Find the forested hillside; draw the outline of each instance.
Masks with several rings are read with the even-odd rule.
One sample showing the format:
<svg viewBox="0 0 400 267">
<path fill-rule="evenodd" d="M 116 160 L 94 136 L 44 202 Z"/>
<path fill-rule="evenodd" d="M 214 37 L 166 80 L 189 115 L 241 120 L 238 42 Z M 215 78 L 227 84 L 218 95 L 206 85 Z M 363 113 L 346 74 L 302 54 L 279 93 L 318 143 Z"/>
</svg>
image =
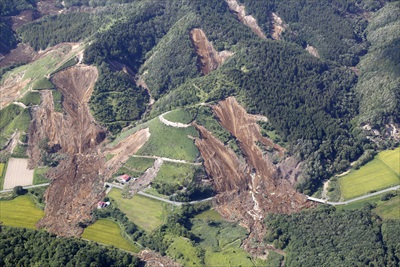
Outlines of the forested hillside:
<svg viewBox="0 0 400 267">
<path fill-rule="evenodd" d="M 139 262 L 137 258 L 126 252 L 114 248 L 110 248 L 78 239 L 70 238 L 57 237 L 46 232 L 5 226 L 0 226 L 0 265 L 3 266 L 93 266 L 130 266 L 128 267 L 138 266 Z"/>
<path fill-rule="evenodd" d="M 398 241 L 393 237 L 398 237 L 400 233 L 400 227 L 398 221 L 389 221 L 382 224 L 379 218 L 371 213 L 367 207 L 359 211 L 335 211 L 335 208 L 324 207 L 317 210 L 311 211 L 307 211 L 290 216 L 284 215 L 271 215 L 267 217 L 266 222 L 269 233 L 266 238 L 269 242 L 273 242 L 275 247 L 288 250 L 285 259 L 285 266 L 321 266 L 328 263 L 328 266 L 398 266 L 400 259 L 400 251 L 398 247 Z"/>
<path fill-rule="evenodd" d="M 346 170 L 365 150 L 375 146 L 356 131 L 360 124 L 351 122 L 357 117 L 374 125 L 382 125 L 399 117 L 396 113 L 398 100 L 395 52 L 398 47 L 398 41 L 395 32 L 391 40 L 381 41 L 382 34 L 375 34 L 380 29 L 396 28 L 398 18 L 393 8 L 388 7 L 379 12 L 365 31 L 372 13 L 383 5 L 378 1 L 279 1 L 243 1 L 248 13 L 254 15 L 262 29 L 268 34 L 272 31 L 271 13 L 276 13 L 287 26 L 283 34 L 283 41 L 262 40 L 235 18 L 224 1 L 210 0 L 201 2 L 161 1 L 150 0 L 119 5 L 124 1 L 108 1 L 110 7 L 99 9 L 92 13 L 73 13 L 44 18 L 23 27 L 18 31 L 23 41 L 30 43 L 36 49 L 42 49 L 62 41 L 92 40 L 85 53 L 85 63 L 99 65 L 100 74 L 91 103 L 92 111 L 96 119 L 114 133 L 142 117 L 149 99 L 144 88 L 136 86 L 132 74 L 142 76 L 152 97 L 157 100 L 150 114 L 155 115 L 172 108 L 202 102 L 221 100 L 230 95 L 237 95 L 249 111 L 267 116 L 272 126 L 290 147 L 289 152 L 305 162 L 298 188 L 307 193 L 314 192 L 322 180 L 327 179 L 335 173 Z M 218 51 L 229 50 L 236 54 L 218 70 L 203 77 L 196 67 L 196 54 L 188 33 L 194 28 L 201 28 Z M 378 93 L 372 81 L 378 69 L 387 78 L 382 86 L 387 93 Z M 95 6 L 100 5 L 100 1 L 66 1 L 64 5 L 78 5 Z M 345 66 L 355 66 L 366 52 L 359 67 L 361 74 L 357 87 L 358 78 L 355 72 Z M 315 46 L 321 59 L 314 57 L 303 49 L 308 45 Z M 129 68 L 131 77 L 115 66 L 125 66 Z M 382 62 L 382 68 L 367 62 Z M 399 3 L 391 3 L 395 8 Z"/>
</svg>

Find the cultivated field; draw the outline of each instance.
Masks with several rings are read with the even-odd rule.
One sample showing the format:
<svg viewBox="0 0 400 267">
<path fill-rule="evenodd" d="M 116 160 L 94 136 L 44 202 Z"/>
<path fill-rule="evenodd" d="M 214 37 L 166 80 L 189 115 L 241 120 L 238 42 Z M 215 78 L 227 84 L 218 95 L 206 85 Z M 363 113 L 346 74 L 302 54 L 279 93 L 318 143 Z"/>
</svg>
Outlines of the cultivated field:
<svg viewBox="0 0 400 267">
<path fill-rule="evenodd" d="M 82 238 L 94 241 L 102 244 L 115 246 L 115 247 L 136 253 L 140 250 L 134 245 L 123 237 L 121 234 L 121 230 L 117 223 L 110 220 L 104 219 L 100 219 L 90 226 L 86 228 L 83 234 L 82 233 Z"/>
<path fill-rule="evenodd" d="M 378 205 L 374 210 L 378 215 L 384 219 L 395 219 L 400 220 L 400 196 L 397 196 L 383 203 Z"/>
<path fill-rule="evenodd" d="M 132 199 L 127 199 L 122 197 L 121 190 L 116 189 L 112 189 L 112 191 L 107 195 L 111 198 L 117 203 L 119 209 L 126 214 L 129 219 L 140 227 L 147 231 L 151 231 L 157 228 L 162 224 L 167 212 L 168 205 L 152 199 L 142 196 L 138 195 L 134 195 Z"/>
<path fill-rule="evenodd" d="M 34 170 L 31 170 L 27 169 L 28 164 L 28 160 L 26 159 L 10 158 L 8 162 L 8 165 L 5 177 L 4 185 L 3 188 L 6 189 L 11 189 L 18 185 L 23 186 L 32 185 L 33 182 Z"/>
<path fill-rule="evenodd" d="M 5 225 L 17 227 L 22 227 L 27 228 L 36 229 L 35 224 L 39 220 L 44 216 L 44 212 L 38 208 L 36 206 L 30 196 L 26 195 L 21 196 L 9 201 L 0 201 L 0 221 Z"/>
<path fill-rule="evenodd" d="M 400 164 L 400 150 L 399 148 L 395 150 L 385 151 L 380 153 L 370 162 L 363 166 L 358 170 L 352 171 L 339 179 L 342 196 L 343 199 L 350 199 L 362 195 L 369 193 L 367 192 L 375 191 L 399 184 L 400 183 L 399 168 L 398 164 Z"/>
<path fill-rule="evenodd" d="M 192 126 L 187 128 L 176 128 L 162 124 L 157 117 L 148 123 L 151 135 L 149 139 L 138 152 L 138 155 L 143 155 L 165 157 L 174 159 L 185 160 L 191 162 L 195 160 L 199 152 L 193 141 L 187 135 L 198 136 L 198 132 Z"/>
<path fill-rule="evenodd" d="M 3 190 L 4 178 L 5 165 L 6 166 L 4 163 L 0 163 L 0 190 Z"/>
</svg>

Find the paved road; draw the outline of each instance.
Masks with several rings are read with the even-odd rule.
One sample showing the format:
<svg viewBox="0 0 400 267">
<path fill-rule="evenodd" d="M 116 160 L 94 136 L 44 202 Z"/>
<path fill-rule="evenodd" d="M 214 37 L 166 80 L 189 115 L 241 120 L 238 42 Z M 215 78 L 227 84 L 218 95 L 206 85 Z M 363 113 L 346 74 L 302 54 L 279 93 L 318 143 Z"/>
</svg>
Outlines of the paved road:
<svg viewBox="0 0 400 267">
<path fill-rule="evenodd" d="M 337 205 L 344 205 L 357 201 L 364 199 L 381 194 L 387 192 L 399 189 L 400 187 L 400 185 L 398 185 L 396 186 L 382 190 L 372 193 L 359 197 L 347 201 L 341 202 L 331 202 L 321 199 L 308 196 L 307 197 L 308 200 L 314 201 L 320 203 L 336 206 Z"/>
<path fill-rule="evenodd" d="M 142 191 L 139 191 L 137 194 L 148 197 L 153 199 L 177 206 L 180 206 L 184 204 L 192 204 L 204 202 L 208 201 L 213 199 L 213 197 L 208 198 L 196 201 L 187 202 L 183 202 L 173 201 L 159 197 L 149 194 L 146 193 Z M 106 182 L 105 185 L 109 185 L 108 186 L 120 189 L 121 189 L 125 188 L 123 186 L 110 183 Z"/>
<path fill-rule="evenodd" d="M 35 185 L 27 186 L 23 186 L 24 189 L 36 188 L 37 187 L 42 187 L 50 185 L 50 183 L 42 183 L 44 184 Z M 13 191 L 13 189 L 8 189 L 0 191 L 0 193 L 9 192 Z"/>
<path fill-rule="evenodd" d="M 177 163 L 181 163 L 186 164 L 199 166 L 203 164 L 201 163 L 196 163 L 190 162 L 183 160 L 173 159 L 164 157 L 152 156 L 133 155 L 132 155 L 131 157 L 142 158 L 156 159 L 160 159 L 164 161 Z"/>
</svg>

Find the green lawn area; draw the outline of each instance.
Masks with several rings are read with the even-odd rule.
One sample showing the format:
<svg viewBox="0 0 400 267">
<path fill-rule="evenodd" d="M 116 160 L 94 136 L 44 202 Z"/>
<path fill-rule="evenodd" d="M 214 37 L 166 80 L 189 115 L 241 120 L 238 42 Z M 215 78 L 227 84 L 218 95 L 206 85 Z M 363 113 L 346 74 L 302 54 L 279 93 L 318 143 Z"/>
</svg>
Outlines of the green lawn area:
<svg viewBox="0 0 400 267">
<path fill-rule="evenodd" d="M 137 247 L 127 240 L 122 236 L 121 230 L 118 224 L 110 220 L 104 219 L 100 219 L 90 226 L 86 228 L 83 234 L 82 233 L 82 238 L 94 241 L 102 244 L 115 246 L 115 247 L 136 253 L 140 251 Z"/>
<path fill-rule="evenodd" d="M 39 105 L 40 103 L 40 96 L 38 92 L 27 92 L 23 97 L 18 100 L 18 101 L 23 103 L 27 106 L 35 105 Z"/>
<path fill-rule="evenodd" d="M 56 112 L 63 112 L 62 105 L 63 96 L 62 95 L 59 91 L 55 90 L 53 90 L 52 93 L 53 97 L 54 109 Z"/>
<path fill-rule="evenodd" d="M 35 224 L 44 216 L 44 212 L 37 207 L 32 199 L 29 195 L 23 195 L 25 196 L 20 196 L 12 200 L 6 201 L 0 201 L 0 220 L 4 225 L 27 228 L 36 229 Z"/>
<path fill-rule="evenodd" d="M 388 150 L 380 152 L 377 156 L 377 158 L 384 162 L 385 164 L 399 174 L 400 172 L 400 147 L 397 148 L 393 150 Z"/>
<path fill-rule="evenodd" d="M 185 266 L 203 266 L 201 263 L 200 259 L 198 256 L 200 251 L 197 247 L 193 246 L 193 245 L 189 239 L 182 237 L 176 237 L 166 236 L 165 239 L 172 239 L 172 243 L 168 248 L 166 252 L 168 256 Z"/>
<path fill-rule="evenodd" d="M 371 191 L 383 189 L 391 186 L 398 185 L 400 182 L 398 167 L 396 167 L 396 161 L 399 162 L 400 155 L 396 151 L 400 151 L 398 149 L 394 151 L 384 151 L 380 153 L 371 161 L 358 170 L 354 170 L 339 179 L 342 196 L 343 199 L 350 199 L 367 193 Z"/>
<path fill-rule="evenodd" d="M 222 217 L 221 216 L 218 212 L 213 209 L 209 209 L 211 210 L 207 210 L 201 213 L 196 215 L 195 218 L 198 219 L 202 219 L 218 221 L 222 221 Z"/>
<path fill-rule="evenodd" d="M 193 119 L 193 115 L 186 111 L 182 109 L 176 109 L 164 115 L 164 118 L 169 121 L 174 122 L 189 124 Z"/>
<path fill-rule="evenodd" d="M 47 167 L 43 167 L 45 168 L 36 168 L 34 171 L 33 185 L 41 184 L 51 182 L 43 175 L 50 169 Z"/>
<path fill-rule="evenodd" d="M 379 195 L 371 197 L 351 203 L 350 204 L 337 206 L 337 210 L 351 210 L 360 209 L 367 203 L 372 204 L 377 206 L 372 210 L 377 213 L 381 218 L 386 219 L 400 219 L 400 196 L 396 196 L 386 201 L 381 201 L 381 197 L 388 193 L 384 193 Z M 392 191 L 393 193 L 396 191 Z"/>
<path fill-rule="evenodd" d="M 10 105 L 0 111 L 0 145 L 4 145 L 5 143 L 11 136 L 15 131 L 16 129 L 22 132 L 28 132 L 29 125 L 30 121 L 30 114 L 28 109 L 24 109 L 16 105 Z"/>
<path fill-rule="evenodd" d="M 147 231 L 151 231 L 155 229 L 160 226 L 163 222 L 170 207 L 169 205 L 156 200 L 151 199 L 140 195 L 135 195 L 130 199 L 123 198 L 121 190 L 116 189 L 112 189 L 108 196 L 114 200 L 120 210 L 126 214 L 130 221 L 136 224 L 140 227 Z"/>
<path fill-rule="evenodd" d="M 132 157 L 128 159 L 124 165 L 126 167 L 132 170 L 136 170 L 136 171 L 144 173 L 146 170 L 154 165 L 154 159 L 144 158 L 140 158 Z"/>
<path fill-rule="evenodd" d="M 400 220 L 400 196 L 396 196 L 389 200 L 378 205 L 374 210 L 378 215 L 384 219 L 395 219 Z"/>
<path fill-rule="evenodd" d="M 185 180 L 189 182 L 192 180 L 196 167 L 188 164 L 184 164 L 168 162 L 164 162 L 159 171 L 156 177 L 155 181 L 162 183 L 175 184 L 177 184 L 182 185 Z"/>
<path fill-rule="evenodd" d="M 137 154 L 142 155 L 157 156 L 183 160 L 193 162 L 199 154 L 198 150 L 194 143 L 194 141 L 188 138 L 188 134 L 189 135 L 197 137 L 198 133 L 194 127 L 182 128 L 176 128 L 165 125 L 161 123 L 157 117 L 149 122 L 149 127 L 151 136 L 148 141 L 144 145 L 138 152 Z"/>
<path fill-rule="evenodd" d="M 203 219 L 199 219 L 198 216 L 193 220 L 193 224 L 191 232 L 197 236 L 200 240 L 198 244 L 201 247 L 206 250 L 205 257 L 205 266 L 265 266 L 265 262 L 261 261 L 252 262 L 250 255 L 239 246 L 246 237 L 247 233 L 246 229 L 237 225 L 236 224 L 222 221 L 208 220 L 207 216 Z M 207 215 L 207 213 L 200 216 L 201 217 Z"/>
<path fill-rule="evenodd" d="M 0 163 L 0 190 L 3 190 L 4 178 L 6 170 L 6 164 L 4 163 Z"/>
</svg>

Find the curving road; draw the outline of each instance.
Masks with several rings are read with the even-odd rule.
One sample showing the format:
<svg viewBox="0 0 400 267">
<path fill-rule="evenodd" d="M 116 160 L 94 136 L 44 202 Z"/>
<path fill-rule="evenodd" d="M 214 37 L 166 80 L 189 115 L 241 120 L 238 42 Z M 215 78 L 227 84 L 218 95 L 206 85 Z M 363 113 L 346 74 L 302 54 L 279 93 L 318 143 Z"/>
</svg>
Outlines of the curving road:
<svg viewBox="0 0 400 267">
<path fill-rule="evenodd" d="M 24 189 L 36 188 L 37 187 L 42 187 L 50 185 L 50 183 L 45 183 L 41 184 L 28 186 L 23 186 Z M 7 189 L 0 191 L 0 193 L 9 192 L 13 191 L 13 189 Z"/>
<path fill-rule="evenodd" d="M 159 197 L 149 194 L 146 193 L 142 191 L 139 191 L 137 194 L 148 197 L 153 199 L 177 206 L 180 206 L 184 204 L 194 204 L 208 201 L 213 199 L 215 197 L 212 197 L 196 201 L 187 202 L 183 202 L 173 201 Z M 124 187 L 123 186 L 110 183 L 106 182 L 105 185 L 109 185 L 108 186 L 120 189 L 124 189 Z"/>
<path fill-rule="evenodd" d="M 330 202 L 326 200 L 312 197 L 308 196 L 307 197 L 308 200 L 317 202 L 319 203 L 331 205 L 335 206 L 340 205 L 345 205 L 354 202 L 364 199 L 374 196 L 379 195 L 383 193 L 395 190 L 400 189 L 400 185 L 399 185 L 392 187 L 382 190 L 372 193 L 359 197 L 351 199 L 347 201 L 339 202 Z"/>
</svg>

